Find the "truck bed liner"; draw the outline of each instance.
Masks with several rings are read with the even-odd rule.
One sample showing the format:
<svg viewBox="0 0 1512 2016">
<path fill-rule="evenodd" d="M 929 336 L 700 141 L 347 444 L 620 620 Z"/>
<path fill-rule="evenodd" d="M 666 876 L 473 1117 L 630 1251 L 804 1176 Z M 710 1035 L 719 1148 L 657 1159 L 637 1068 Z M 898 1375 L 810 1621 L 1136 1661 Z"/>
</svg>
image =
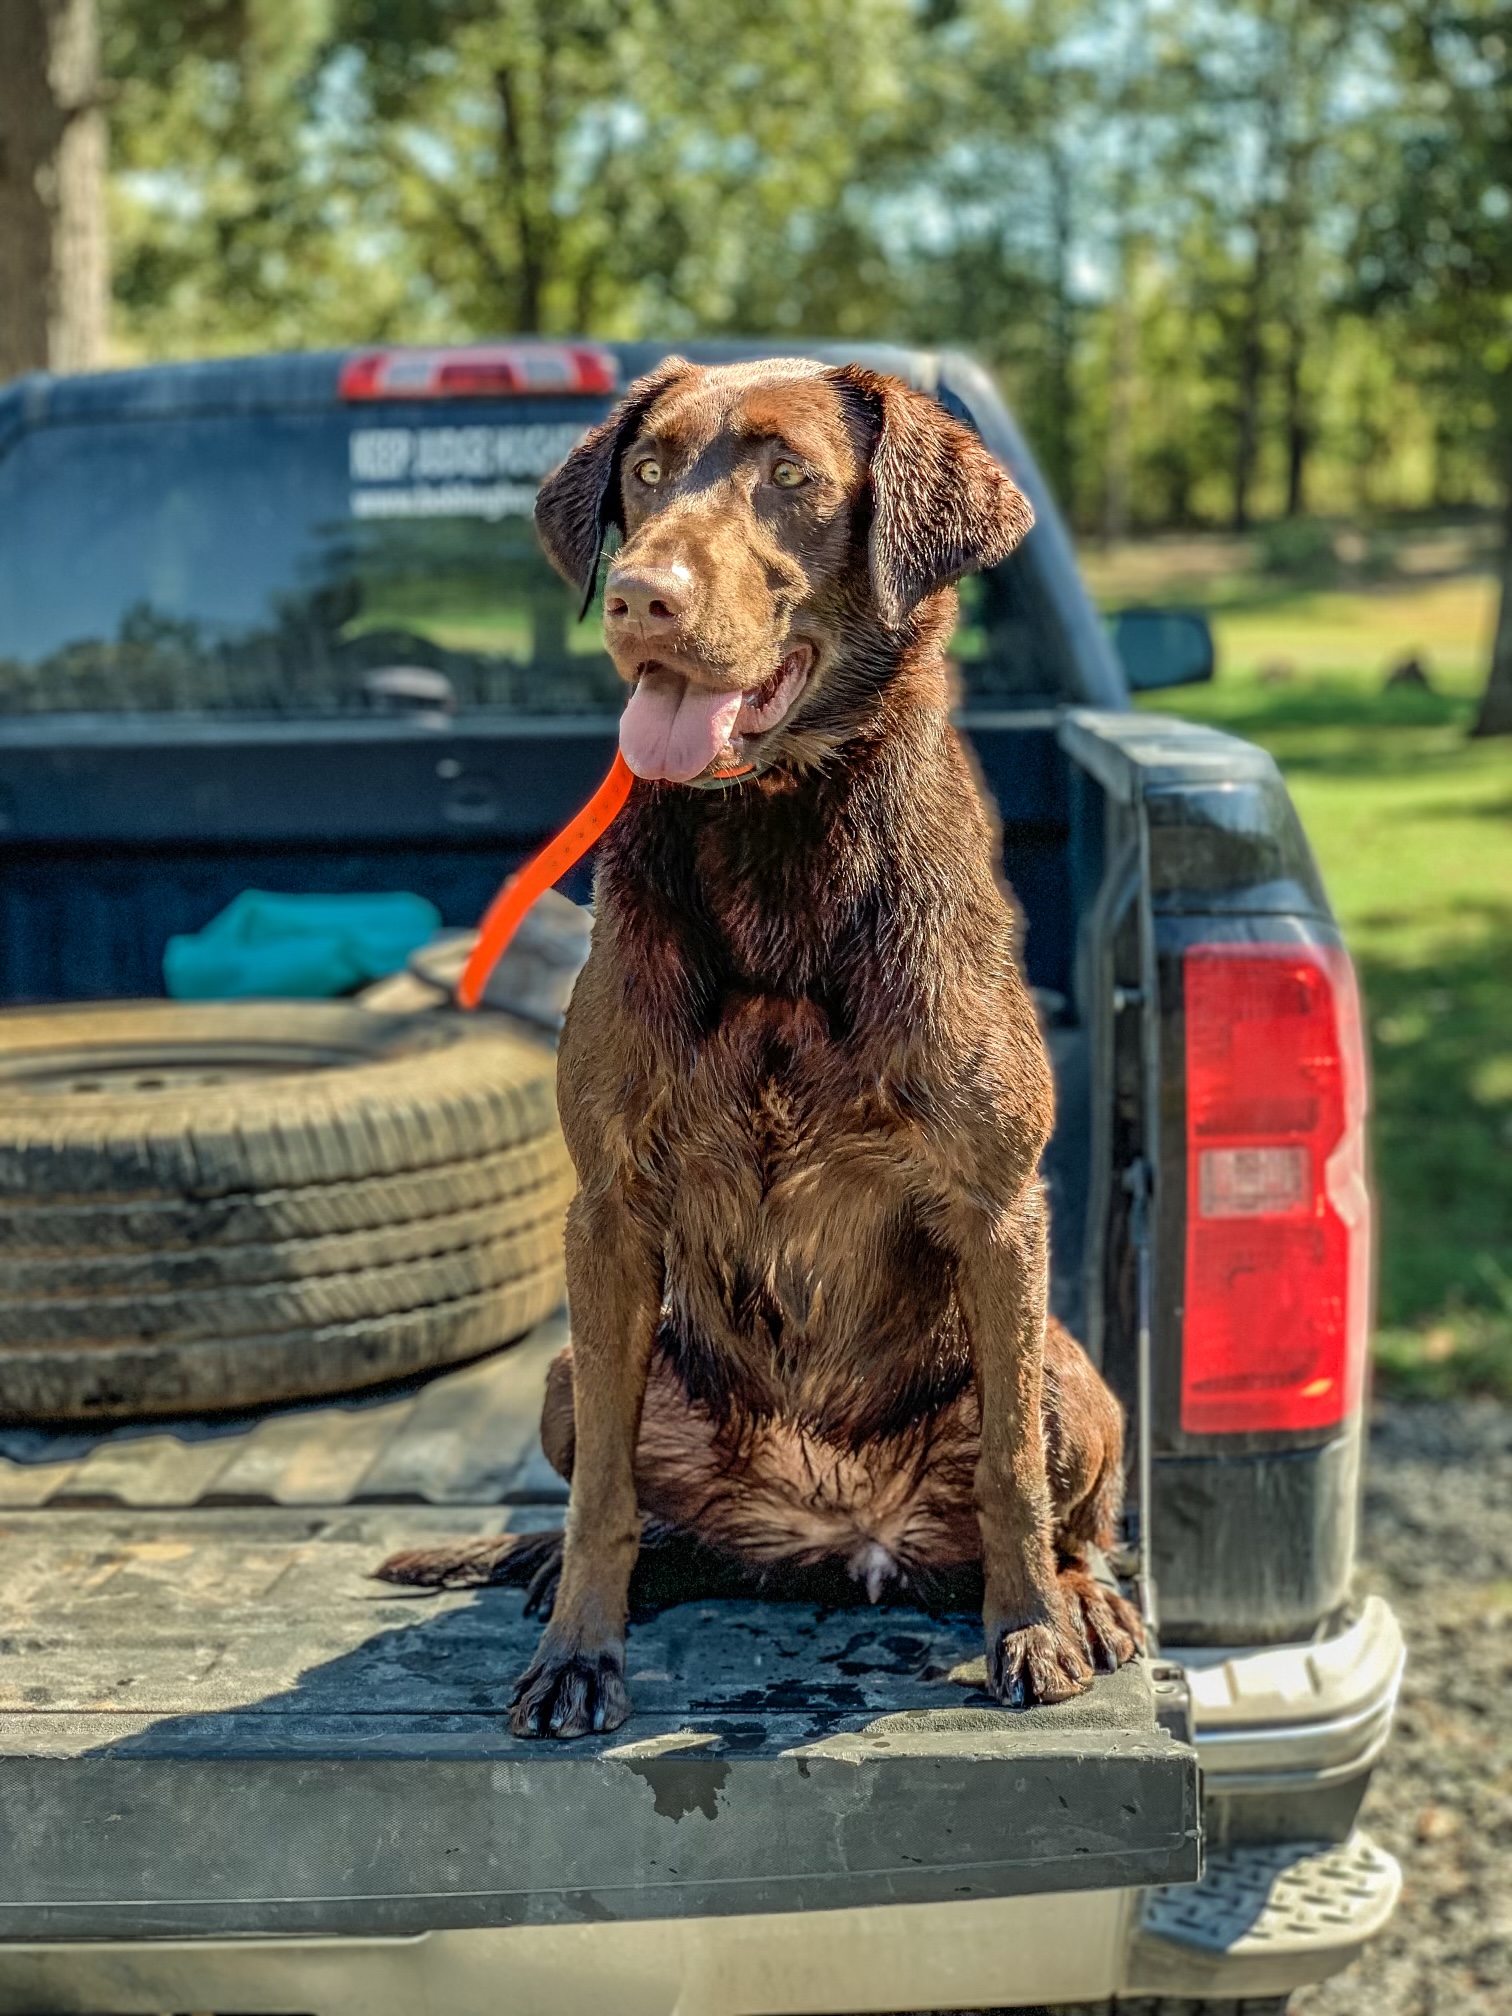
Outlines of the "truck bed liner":
<svg viewBox="0 0 1512 2016">
<path fill-rule="evenodd" d="M 566 1504 L 567 1490 L 540 1452 L 537 1429 L 545 1370 L 567 1337 L 564 1318 L 545 1321 L 514 1347 L 438 1376 L 346 1398 L 242 1415 L 194 1417 L 97 1428 L 0 1427 L 0 1510 L 115 1504 L 149 1509 L 211 1504 L 332 1505 L 347 1503 Z"/>
<path fill-rule="evenodd" d="M 407 1402 L 406 1434 L 371 1456 L 403 1503 L 207 1503 L 145 1511 L 119 1466 L 161 1466 L 163 1435 L 109 1439 L 116 1483 L 95 1500 L 1 1514 L 0 1939 L 410 1933 L 432 1928 L 729 1913 L 994 1896 L 1192 1880 L 1200 1869 L 1196 1755 L 1158 1727 L 1149 1669 L 1138 1663 L 1065 1706 L 1012 1715 L 983 1694 L 978 1621 L 905 1610 L 721 1602 L 683 1603 L 633 1626 L 628 1667 L 637 1712 L 620 1732 L 574 1744 L 520 1743 L 507 1732 L 506 1705 L 539 1628 L 510 1589 L 410 1594 L 369 1579 L 383 1554 L 409 1539 L 557 1523 L 559 1502 L 526 1502 L 522 1480 L 540 1472 L 534 1429 L 540 1375 L 559 1339 L 549 1329 L 486 1368 L 441 1379 Z M 424 1504 L 425 1485 L 475 1474 L 479 1440 L 495 1450 L 488 1491 L 516 1504 Z M 503 1403 L 479 1410 L 479 1388 L 507 1378 L 517 1396 L 515 1428 Z"/>
</svg>

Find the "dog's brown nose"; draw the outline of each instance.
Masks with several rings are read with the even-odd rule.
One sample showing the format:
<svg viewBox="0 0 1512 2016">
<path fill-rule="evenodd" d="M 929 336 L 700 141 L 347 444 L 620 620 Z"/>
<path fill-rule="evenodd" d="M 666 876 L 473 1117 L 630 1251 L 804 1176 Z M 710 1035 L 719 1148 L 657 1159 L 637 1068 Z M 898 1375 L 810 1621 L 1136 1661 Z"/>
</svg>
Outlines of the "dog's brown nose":
<svg viewBox="0 0 1512 2016">
<path fill-rule="evenodd" d="M 646 629 L 670 629 L 681 621 L 687 606 L 687 585 L 685 571 L 680 568 L 633 567 L 612 570 L 606 584 L 605 613 L 609 622 L 634 622 Z"/>
</svg>

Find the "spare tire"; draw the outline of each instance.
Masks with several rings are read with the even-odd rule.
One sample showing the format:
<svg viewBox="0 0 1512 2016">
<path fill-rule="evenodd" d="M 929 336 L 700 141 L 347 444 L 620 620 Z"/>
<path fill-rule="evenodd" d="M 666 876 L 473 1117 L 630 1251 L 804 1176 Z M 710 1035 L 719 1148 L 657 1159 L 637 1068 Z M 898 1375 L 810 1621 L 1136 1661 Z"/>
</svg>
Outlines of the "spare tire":
<svg viewBox="0 0 1512 2016">
<path fill-rule="evenodd" d="M 0 1012 L 0 1417 L 85 1419 L 229 1409 L 347 1390 L 475 1356 L 520 1335 L 561 1303 L 562 1226 L 574 1179 L 556 1121 L 552 1049 L 496 1021 L 435 1012 L 400 1017 L 340 1003 L 143 1003 Z"/>
</svg>

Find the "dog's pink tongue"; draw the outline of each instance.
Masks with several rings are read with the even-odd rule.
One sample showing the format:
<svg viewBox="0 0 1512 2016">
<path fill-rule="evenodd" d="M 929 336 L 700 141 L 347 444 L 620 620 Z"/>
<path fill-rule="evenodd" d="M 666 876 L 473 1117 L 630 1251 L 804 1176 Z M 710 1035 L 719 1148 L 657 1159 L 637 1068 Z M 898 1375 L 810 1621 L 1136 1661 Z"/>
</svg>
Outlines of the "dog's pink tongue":
<svg viewBox="0 0 1512 2016">
<path fill-rule="evenodd" d="M 728 742 L 744 697 L 741 692 L 712 692 L 672 672 L 657 670 L 642 675 L 620 719 L 620 749 L 630 769 L 643 778 L 688 782 L 705 770 Z"/>
</svg>

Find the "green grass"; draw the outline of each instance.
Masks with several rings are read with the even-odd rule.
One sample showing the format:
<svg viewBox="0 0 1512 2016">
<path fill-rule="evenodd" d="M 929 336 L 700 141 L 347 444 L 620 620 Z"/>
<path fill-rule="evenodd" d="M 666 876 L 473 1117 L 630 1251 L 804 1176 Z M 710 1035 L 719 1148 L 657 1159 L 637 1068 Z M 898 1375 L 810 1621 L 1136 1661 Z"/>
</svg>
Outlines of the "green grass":
<svg viewBox="0 0 1512 2016">
<path fill-rule="evenodd" d="M 1471 741 L 1466 734 L 1488 646 L 1495 599 L 1489 574 L 1476 569 L 1321 591 L 1247 575 L 1236 561 L 1193 577 L 1193 542 L 1185 542 L 1169 598 L 1207 605 L 1215 623 L 1220 671 L 1212 686 L 1162 695 L 1161 708 L 1221 726 L 1269 748 L 1284 770 L 1360 972 L 1371 1042 L 1381 1263 L 1377 1367 L 1388 1387 L 1434 1394 L 1490 1389 L 1512 1399 L 1512 741 Z M 1161 600 L 1158 561 L 1136 549 L 1087 567 L 1106 603 L 1128 600 L 1131 573 L 1140 599 Z M 1426 658 L 1435 690 L 1383 689 L 1384 673 L 1410 651 Z"/>
</svg>

